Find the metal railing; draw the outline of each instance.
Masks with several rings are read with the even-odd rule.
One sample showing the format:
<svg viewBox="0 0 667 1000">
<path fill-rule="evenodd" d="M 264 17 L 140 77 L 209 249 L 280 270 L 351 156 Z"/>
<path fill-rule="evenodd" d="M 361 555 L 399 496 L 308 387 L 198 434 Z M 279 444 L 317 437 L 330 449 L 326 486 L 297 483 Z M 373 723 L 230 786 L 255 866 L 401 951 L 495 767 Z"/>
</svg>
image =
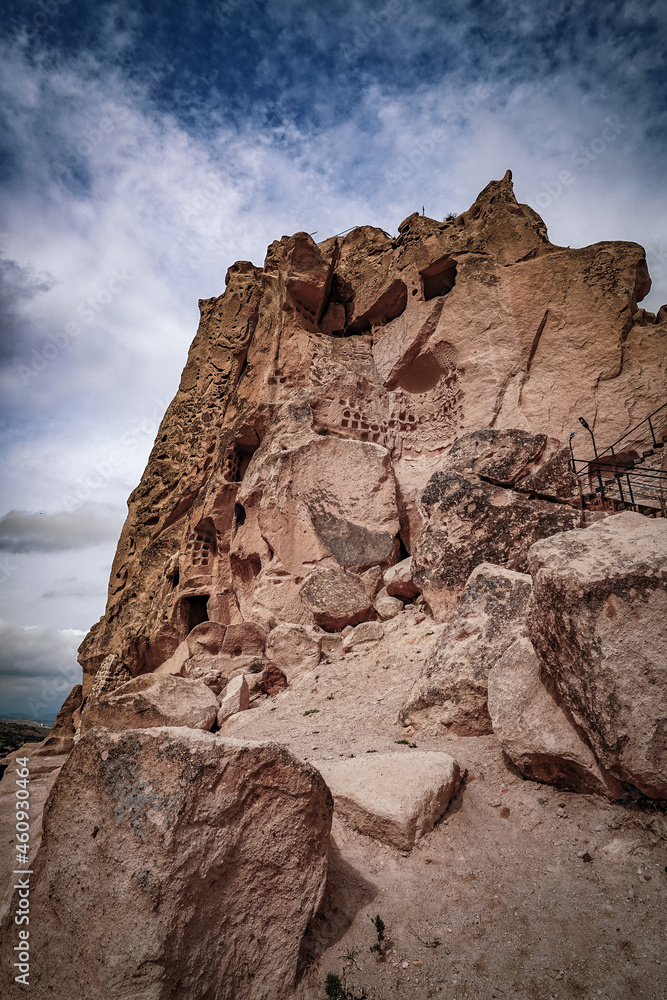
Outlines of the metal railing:
<svg viewBox="0 0 667 1000">
<path fill-rule="evenodd" d="M 667 402 L 602 451 L 598 451 L 595 435 L 585 419 L 579 416 L 579 421 L 592 437 L 593 457 L 575 458 L 572 442 L 576 432 L 570 434 L 571 467 L 582 483 L 582 502 L 589 507 L 606 507 L 612 509 L 632 509 L 655 516 L 667 516 L 667 463 L 663 460 L 661 469 L 647 464 L 647 460 L 662 450 L 667 440 Z"/>
</svg>

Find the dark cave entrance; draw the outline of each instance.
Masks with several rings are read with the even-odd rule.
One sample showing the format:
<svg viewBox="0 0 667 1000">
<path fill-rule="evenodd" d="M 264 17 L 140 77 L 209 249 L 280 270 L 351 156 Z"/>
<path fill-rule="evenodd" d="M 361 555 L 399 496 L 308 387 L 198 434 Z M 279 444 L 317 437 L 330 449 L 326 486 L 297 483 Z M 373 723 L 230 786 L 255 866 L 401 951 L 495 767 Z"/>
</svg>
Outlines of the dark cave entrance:
<svg viewBox="0 0 667 1000">
<path fill-rule="evenodd" d="M 183 607 L 187 630 L 188 634 L 198 625 L 209 620 L 207 606 L 210 595 L 195 595 L 183 598 Z"/>
<path fill-rule="evenodd" d="M 420 272 L 424 302 L 439 296 L 444 296 L 454 287 L 456 279 L 457 262 L 449 257 L 445 257 L 435 261 Z"/>
</svg>

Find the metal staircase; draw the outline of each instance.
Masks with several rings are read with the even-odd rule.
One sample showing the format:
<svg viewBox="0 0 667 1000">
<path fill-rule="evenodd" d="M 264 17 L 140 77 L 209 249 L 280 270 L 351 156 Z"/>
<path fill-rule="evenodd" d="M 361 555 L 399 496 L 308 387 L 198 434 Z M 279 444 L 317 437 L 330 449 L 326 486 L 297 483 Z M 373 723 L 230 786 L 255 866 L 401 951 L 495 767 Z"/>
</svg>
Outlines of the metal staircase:
<svg viewBox="0 0 667 1000">
<path fill-rule="evenodd" d="M 583 417 L 578 420 L 591 436 L 593 457 L 575 458 L 572 442 L 576 432 L 570 434 L 571 467 L 580 479 L 583 505 L 588 508 L 612 511 L 634 510 L 652 517 L 667 517 L 667 452 L 664 448 L 667 441 L 667 402 L 603 451 L 598 450 L 593 432 Z"/>
</svg>

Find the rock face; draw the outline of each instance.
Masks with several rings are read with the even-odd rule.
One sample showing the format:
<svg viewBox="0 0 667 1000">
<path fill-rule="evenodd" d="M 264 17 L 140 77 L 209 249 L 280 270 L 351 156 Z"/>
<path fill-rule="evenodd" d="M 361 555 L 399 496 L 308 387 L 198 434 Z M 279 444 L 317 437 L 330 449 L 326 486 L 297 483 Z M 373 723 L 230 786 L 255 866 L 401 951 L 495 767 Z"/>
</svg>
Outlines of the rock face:
<svg viewBox="0 0 667 1000">
<path fill-rule="evenodd" d="M 168 675 L 161 676 L 143 675 L 128 682 L 117 689 L 86 704 L 81 717 L 81 729 L 82 735 L 98 725 L 117 730 L 164 726 L 179 726 L 210 731 L 218 712 L 218 700 L 211 690 L 201 682 L 197 680 Z"/>
<path fill-rule="evenodd" d="M 69 753 L 73 747 L 79 721 L 82 704 L 82 685 L 76 685 L 65 700 L 48 735 L 41 745 L 38 751 L 33 751 L 31 755 L 51 756 Z"/>
<path fill-rule="evenodd" d="M 667 521 L 628 512 L 615 515 L 583 531 L 568 532 L 535 544 L 529 554 L 529 565 L 535 587 L 527 627 L 534 646 L 565 705 L 588 738 L 600 763 L 619 779 L 633 784 L 649 796 L 667 799 Z"/>
<path fill-rule="evenodd" d="M 104 658 L 93 680 L 84 676 L 83 696 L 90 703 L 99 698 L 114 691 L 132 678 L 132 673 L 120 659 L 117 654 L 112 653 Z"/>
<path fill-rule="evenodd" d="M 30 902 L 31 994 L 39 999 L 63 995 L 63 983 L 69 1000 L 168 1000 L 178 981 L 178 995 L 188 1000 L 214 995 L 221 1000 L 277 1000 L 291 996 L 301 939 L 325 887 L 332 798 L 320 774 L 276 744 L 246 743 L 192 730 L 163 728 L 119 733 L 93 732 L 82 738 L 59 775 L 44 813 L 42 843 L 35 862 Z M 2 955 L 3 996 L 9 996 L 13 937 L 4 927 Z"/>
<path fill-rule="evenodd" d="M 489 672 L 508 646 L 523 634 L 527 607 L 531 592 L 530 576 L 485 563 L 473 571 L 455 611 L 423 666 L 421 674 L 400 713 L 399 719 L 404 726 L 427 727 L 463 736 L 476 736 L 491 732 L 492 727 L 487 707 L 487 685 Z"/>
<path fill-rule="evenodd" d="M 601 794 L 617 799 L 623 792 L 622 783 L 600 769 L 590 748 L 577 732 L 570 718 L 542 681 L 540 663 L 530 640 L 523 636 L 510 645 L 488 673 L 488 707 L 494 733 L 505 752 L 526 777 L 579 792 Z"/>
<path fill-rule="evenodd" d="M 429 832 L 444 813 L 459 787 L 460 776 L 458 763 L 445 752 L 412 752 L 380 754 L 337 762 L 322 762 L 317 765 L 333 793 L 335 812 L 358 831 L 404 851 L 410 851 L 417 840 Z"/>
<path fill-rule="evenodd" d="M 105 616 L 85 639 L 79 656 L 84 669 L 84 697 L 104 657 L 113 653 L 136 677 L 166 664 L 191 632 L 204 621 L 228 630 L 250 619 L 267 631 L 284 622 L 335 629 L 377 617 L 373 602 L 391 565 L 413 554 L 413 579 L 444 618 L 477 561 L 492 560 L 522 572 L 528 543 L 572 525 L 562 451 L 579 415 L 599 414 L 595 436 L 606 446 L 663 401 L 667 322 L 631 321 L 650 285 L 642 248 L 633 243 L 603 243 L 579 250 L 552 246 L 539 216 L 515 200 L 510 175 L 487 186 L 470 210 L 446 224 L 414 214 L 403 222 L 395 239 L 369 226 L 317 244 L 304 232 L 272 243 L 262 267 L 241 261 L 228 269 L 225 295 L 200 302 L 201 320 L 176 396 L 164 417 L 142 481 L 133 493 L 113 567 Z M 466 512 L 471 506 L 492 526 L 487 533 L 473 531 Z M 451 553 L 461 568 L 452 580 L 446 567 Z"/>
</svg>

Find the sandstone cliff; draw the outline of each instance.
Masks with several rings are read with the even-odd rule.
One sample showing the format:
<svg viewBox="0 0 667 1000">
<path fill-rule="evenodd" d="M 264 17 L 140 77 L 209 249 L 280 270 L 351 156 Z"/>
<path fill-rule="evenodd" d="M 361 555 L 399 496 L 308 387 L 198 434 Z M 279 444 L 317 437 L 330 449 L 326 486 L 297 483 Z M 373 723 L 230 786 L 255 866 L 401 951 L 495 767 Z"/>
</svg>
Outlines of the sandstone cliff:
<svg viewBox="0 0 667 1000">
<path fill-rule="evenodd" d="M 333 579 L 357 601 L 356 622 L 372 616 L 384 571 L 411 552 L 428 513 L 419 501 L 432 475 L 445 469 L 444 454 L 462 435 L 482 429 L 521 431 L 531 447 L 523 468 L 525 496 L 553 506 L 557 514 L 527 542 L 570 526 L 561 502 L 577 498 L 539 474 L 559 459 L 580 414 L 608 444 L 664 401 L 667 320 L 662 309 L 657 319 L 637 306 L 650 287 L 643 249 L 635 243 L 605 242 L 578 250 L 551 245 L 543 222 L 530 207 L 516 203 L 509 170 L 503 180 L 491 182 L 468 211 L 446 224 L 414 214 L 401 223 L 396 239 L 369 226 L 317 244 L 304 232 L 271 244 L 262 269 L 244 261 L 229 268 L 224 295 L 200 302 L 201 320 L 177 393 L 164 418 L 141 483 L 133 493 L 112 571 L 106 613 L 81 646 L 85 696 L 104 657 L 115 652 L 134 675 L 153 671 L 172 657 L 194 627 L 206 620 L 226 626 L 252 620 L 267 631 L 283 621 L 309 627 L 318 622 L 315 601 Z M 510 494 L 518 484 L 501 477 L 493 488 Z"/>
</svg>

